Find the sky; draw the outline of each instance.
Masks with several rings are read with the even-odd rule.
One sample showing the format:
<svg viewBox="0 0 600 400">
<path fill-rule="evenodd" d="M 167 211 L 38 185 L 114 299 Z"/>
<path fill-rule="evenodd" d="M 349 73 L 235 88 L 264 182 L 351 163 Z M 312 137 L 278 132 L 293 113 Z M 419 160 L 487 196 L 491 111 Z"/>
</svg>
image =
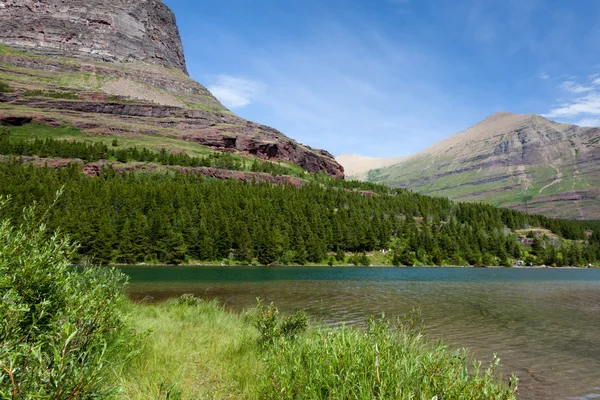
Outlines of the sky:
<svg viewBox="0 0 600 400">
<path fill-rule="evenodd" d="M 496 112 L 535 113 L 556 121 L 589 126 L 600 126 L 600 0 L 239 0 L 217 1 L 195 0 L 163 0 L 176 14 L 190 75 L 206 87 L 228 108 L 241 117 L 276 128 L 288 136 L 312 147 L 325 149 L 335 155 L 352 153 L 375 157 L 396 157 L 414 153 L 467 128 Z"/>
</svg>

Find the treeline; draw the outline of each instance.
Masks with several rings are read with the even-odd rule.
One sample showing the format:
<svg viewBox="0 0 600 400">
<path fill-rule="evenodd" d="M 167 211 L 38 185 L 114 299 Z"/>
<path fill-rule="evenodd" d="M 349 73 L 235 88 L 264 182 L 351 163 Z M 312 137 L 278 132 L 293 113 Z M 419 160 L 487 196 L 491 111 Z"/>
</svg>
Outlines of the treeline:
<svg viewBox="0 0 600 400">
<path fill-rule="evenodd" d="M 0 154 L 5 155 L 36 156 L 44 158 L 50 157 L 61 158 L 78 158 L 86 162 L 95 162 L 101 160 L 115 160 L 121 162 L 149 162 L 173 166 L 196 167 L 209 167 L 232 170 L 249 170 L 255 172 L 262 172 L 274 175 L 283 175 L 290 174 L 290 169 L 268 161 L 260 161 L 256 159 L 247 165 L 246 161 L 229 153 L 217 152 L 201 157 L 196 157 L 183 153 L 175 154 L 162 149 L 159 152 L 137 147 L 119 148 L 118 139 L 114 139 L 110 147 L 104 143 L 90 143 L 81 141 L 59 140 L 50 138 L 42 139 L 36 137 L 32 140 L 19 139 L 11 138 L 9 128 L 2 128 L 0 132 Z"/>
<path fill-rule="evenodd" d="M 89 178 L 82 174 L 79 164 L 60 170 L 24 165 L 14 160 L 0 165 L 0 194 L 14 197 L 4 215 L 18 220 L 22 206 L 37 201 L 44 206 L 50 203 L 56 191 L 64 186 L 64 193 L 59 203 L 52 210 L 49 221 L 51 228 L 60 228 L 81 245 L 74 261 L 80 262 L 88 258 L 99 264 L 144 262 L 176 264 L 190 259 L 208 261 L 231 260 L 244 263 L 256 261 L 262 264 L 300 264 L 326 261 L 333 253 L 343 260 L 345 252 L 360 254 L 374 250 L 391 249 L 394 261 L 405 266 L 417 263 L 436 265 L 451 264 L 499 264 L 529 256 L 542 263 L 553 247 L 564 263 L 583 265 L 600 259 L 597 230 L 592 236 L 591 245 L 586 242 L 588 225 L 571 221 L 561 221 L 478 204 L 453 203 L 447 199 L 423 196 L 401 189 L 381 188 L 380 193 L 364 193 L 357 182 L 355 190 L 314 183 L 301 187 L 243 183 L 235 181 L 207 179 L 197 175 L 174 173 L 162 174 L 116 173 L 106 168 L 99 178 Z M 540 237 L 540 248 L 534 249 L 521 245 L 510 229 L 526 229 L 530 227 L 544 227 L 567 238 L 579 241 L 569 245 Z M 336 181 L 341 187 L 347 184 Z"/>
</svg>

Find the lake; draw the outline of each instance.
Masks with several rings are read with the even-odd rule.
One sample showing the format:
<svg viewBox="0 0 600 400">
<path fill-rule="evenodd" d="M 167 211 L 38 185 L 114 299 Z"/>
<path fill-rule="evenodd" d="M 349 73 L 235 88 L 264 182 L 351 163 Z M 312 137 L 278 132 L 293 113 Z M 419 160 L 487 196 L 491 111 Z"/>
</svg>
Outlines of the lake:
<svg viewBox="0 0 600 400">
<path fill-rule="evenodd" d="M 274 303 L 283 311 L 305 310 L 311 317 L 328 325 L 362 325 L 369 316 L 385 314 L 389 319 L 405 315 L 415 308 L 421 308 L 427 335 L 434 340 L 440 338 L 453 347 L 467 347 L 475 357 L 486 362 L 496 353 L 501 357 L 504 374 L 516 374 L 520 379 L 519 391 L 521 399 L 600 399 L 600 270 L 548 269 L 403 268 L 239 267 L 131 267 L 121 269 L 132 278 L 127 293 L 134 300 L 157 301 L 187 293 L 210 299 L 218 298 L 228 309 L 241 310 L 254 306 L 257 297 Z"/>
</svg>

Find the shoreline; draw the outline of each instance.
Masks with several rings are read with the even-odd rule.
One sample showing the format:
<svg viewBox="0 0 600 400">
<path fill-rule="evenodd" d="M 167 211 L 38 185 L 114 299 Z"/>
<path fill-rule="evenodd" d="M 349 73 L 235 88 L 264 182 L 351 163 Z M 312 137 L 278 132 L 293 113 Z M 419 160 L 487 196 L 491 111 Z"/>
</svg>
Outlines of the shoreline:
<svg viewBox="0 0 600 400">
<path fill-rule="evenodd" d="M 589 270 L 600 269 L 599 266 L 586 267 L 566 266 L 559 267 L 545 266 L 517 266 L 513 267 L 495 266 L 456 266 L 452 265 L 434 266 L 429 265 L 415 266 L 372 265 L 366 266 L 359 266 L 351 264 L 335 265 L 321 264 L 299 265 L 258 265 L 236 264 L 227 265 L 223 264 L 205 264 L 201 263 L 193 264 L 143 264 L 109 264 L 108 267 L 125 268 L 169 267 L 174 268 L 194 267 L 201 268 L 215 267 L 224 268 L 234 267 L 239 268 L 329 268 L 333 269 L 338 268 L 369 268 L 392 269 L 409 269 L 422 268 L 433 269 L 438 268 L 461 269 L 465 268 L 480 269 L 554 269 L 558 270 L 567 269 Z M 72 266 L 79 267 L 83 266 L 73 264 Z"/>
</svg>

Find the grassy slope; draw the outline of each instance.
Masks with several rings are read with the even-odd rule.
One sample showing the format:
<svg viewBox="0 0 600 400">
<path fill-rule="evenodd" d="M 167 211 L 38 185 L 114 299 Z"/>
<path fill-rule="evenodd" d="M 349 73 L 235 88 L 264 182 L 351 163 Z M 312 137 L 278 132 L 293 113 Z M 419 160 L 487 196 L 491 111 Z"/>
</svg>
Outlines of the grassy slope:
<svg viewBox="0 0 600 400">
<path fill-rule="evenodd" d="M 34 90 L 46 88 L 68 90 L 68 89 L 94 91 L 103 91 L 107 82 L 119 83 L 127 86 L 133 82 L 131 78 L 114 76 L 115 75 L 133 75 L 137 73 L 148 74 L 154 74 L 158 77 L 184 82 L 190 87 L 200 88 L 200 93 L 192 95 L 181 93 L 176 93 L 138 82 L 137 88 L 143 93 L 136 93 L 140 95 L 153 93 L 175 102 L 179 102 L 190 108 L 223 113 L 231 113 L 214 98 L 207 90 L 181 71 L 174 68 L 166 68 L 144 63 L 111 63 L 94 60 L 84 60 L 72 58 L 65 58 L 47 57 L 20 51 L 4 45 L 0 45 L 0 56 L 18 57 L 62 65 L 68 68 L 79 68 L 83 65 L 93 66 L 102 69 L 113 71 L 113 76 L 91 72 L 79 71 L 71 71 L 67 72 L 54 70 L 50 71 L 21 67 L 1 62 L 0 79 L 8 83 L 14 88 Z"/>
<path fill-rule="evenodd" d="M 122 383 L 124 388 L 123 399 L 274 398 L 330 398 L 334 399 L 371 398 L 405 398 L 430 399 L 437 395 L 441 398 L 498 399 L 515 399 L 514 388 L 499 382 L 496 373 L 492 371 L 473 374 L 474 370 L 468 366 L 464 352 L 451 352 L 445 346 L 429 344 L 423 336 L 406 330 L 394 331 L 384 324 L 372 324 L 369 331 L 352 328 L 311 328 L 295 340 L 281 340 L 271 347 L 264 348 L 259 345 L 257 331 L 253 328 L 249 314 L 238 315 L 225 311 L 213 302 L 200 302 L 194 306 L 179 304 L 175 299 L 165 303 L 153 305 L 131 305 L 131 322 L 143 332 L 147 332 L 146 345 L 141 354 L 127 370 Z M 380 355 L 374 352 L 376 342 Z"/>
<path fill-rule="evenodd" d="M 159 152 L 162 149 L 175 153 L 185 153 L 194 157 L 200 157 L 209 155 L 215 153 L 214 149 L 191 142 L 163 136 L 145 135 L 112 137 L 85 133 L 78 129 L 68 125 L 57 127 L 52 127 L 35 123 L 31 123 L 18 127 L 9 127 L 11 137 L 18 139 L 32 139 L 37 138 L 41 139 L 50 138 L 54 139 L 78 141 L 90 143 L 103 143 L 110 147 L 115 138 L 118 140 L 119 149 L 138 147 L 138 149 L 145 148 Z M 281 162 L 279 165 L 289 170 L 289 175 L 300 176 L 304 176 L 305 172 L 302 168 L 294 164 Z M 233 158 L 239 160 L 246 160 L 246 165 L 249 169 L 252 163 L 256 158 L 251 156 L 232 153 Z M 268 161 L 258 159 L 262 163 Z"/>
<path fill-rule="evenodd" d="M 529 207 L 530 211 L 540 210 L 551 216 L 571 218 L 576 218 L 580 216 L 571 206 L 570 202 L 554 202 L 552 196 L 568 191 L 586 190 L 598 184 L 577 174 L 574 165 L 559 167 L 562 177 L 562 181 L 549 185 L 557 179 L 557 171 L 550 166 L 540 167 L 528 167 L 525 171 L 526 180 L 520 179 L 518 173 L 512 177 L 494 180 L 508 174 L 505 167 L 483 170 L 472 170 L 456 173 L 430 180 L 423 179 L 431 175 L 434 170 L 436 174 L 452 170 L 452 160 L 422 156 L 388 168 L 369 171 L 367 181 L 388 185 L 397 186 L 399 182 L 406 182 L 419 179 L 420 183 L 410 183 L 408 187 L 422 194 L 445 197 L 462 201 L 481 202 L 500 207 L 516 208 L 521 211 L 526 210 L 524 199 L 529 203 L 533 201 L 537 203 L 533 209 Z M 600 200 L 584 200 L 582 205 L 588 207 L 592 211 L 600 206 Z M 490 178 L 493 181 L 479 184 L 472 183 Z M 547 213 L 546 207 L 552 208 L 553 212 Z M 563 210 L 568 206 L 570 210 Z M 470 164 L 464 164 L 463 168 Z"/>
</svg>

